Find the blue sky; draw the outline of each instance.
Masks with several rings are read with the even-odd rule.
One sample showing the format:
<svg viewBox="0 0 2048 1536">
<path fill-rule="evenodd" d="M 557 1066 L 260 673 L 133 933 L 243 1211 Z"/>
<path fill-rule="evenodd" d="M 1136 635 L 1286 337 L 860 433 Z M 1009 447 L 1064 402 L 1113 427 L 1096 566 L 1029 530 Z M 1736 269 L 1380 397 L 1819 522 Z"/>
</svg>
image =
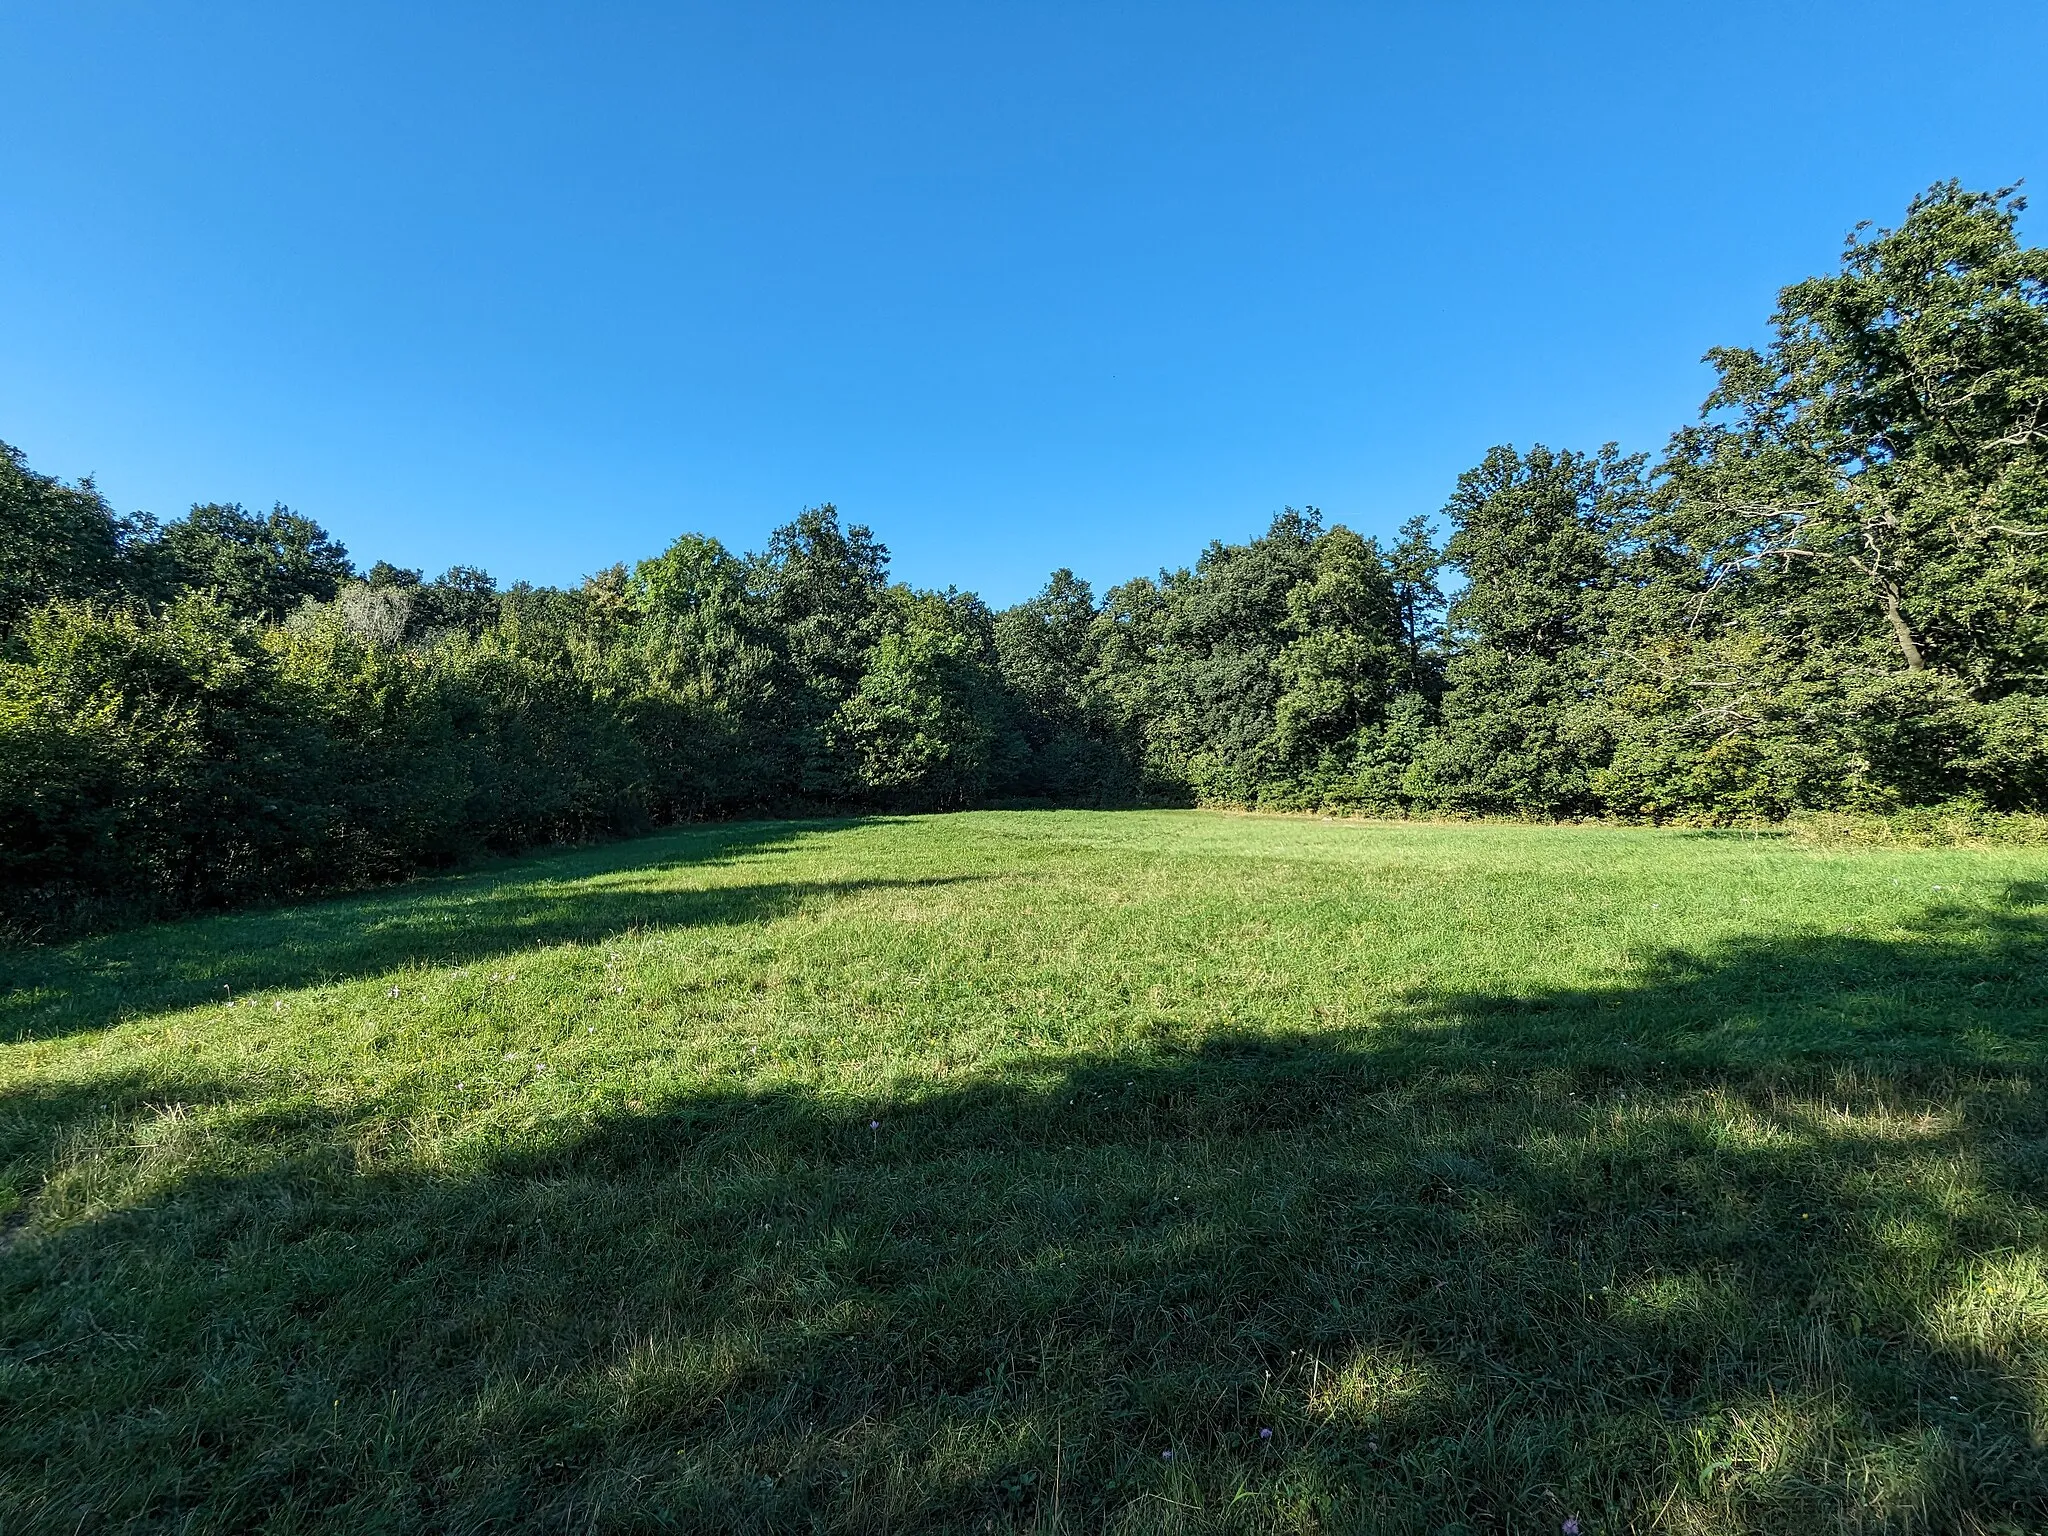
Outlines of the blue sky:
<svg viewBox="0 0 2048 1536">
<path fill-rule="evenodd" d="M 828 499 L 881 534 L 902 578 L 1017 600 L 1063 563 L 1101 584 L 1192 560 L 1211 537 L 1244 538 L 1291 502 L 1372 533 L 1441 505 L 1457 474 L 1497 441 L 1655 448 L 1699 403 L 1706 346 L 1757 339 L 1778 285 L 1831 266 L 1851 225 L 1895 220 L 1913 191 L 1949 175 L 1986 187 L 2048 172 L 2040 74 L 2005 5 L 832 5 L 203 5 L 0 2 L 0 434 L 46 472 L 95 475 L 117 507 L 173 516 L 194 500 L 284 501 L 327 525 L 363 563 L 482 564 L 503 578 L 564 582 L 697 529 L 750 549 L 803 506 Z"/>
</svg>

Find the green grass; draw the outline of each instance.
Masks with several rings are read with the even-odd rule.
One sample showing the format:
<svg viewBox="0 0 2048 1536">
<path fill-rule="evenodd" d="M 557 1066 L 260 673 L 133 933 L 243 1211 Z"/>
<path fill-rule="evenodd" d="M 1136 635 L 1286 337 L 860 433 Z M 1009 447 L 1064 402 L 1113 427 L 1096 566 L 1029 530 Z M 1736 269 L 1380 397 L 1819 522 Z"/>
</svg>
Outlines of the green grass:
<svg viewBox="0 0 2048 1536">
<path fill-rule="evenodd" d="M 157 927 L 8 958 L 0 1037 L 0 1530 L 1560 1531 L 1985 1531 L 2048 1529 L 2048 851 L 1826 849 L 1775 838 L 1656 831 L 1351 824 L 1182 813 L 994 813 L 937 818 L 719 827 L 531 860 L 358 899 Z"/>
</svg>

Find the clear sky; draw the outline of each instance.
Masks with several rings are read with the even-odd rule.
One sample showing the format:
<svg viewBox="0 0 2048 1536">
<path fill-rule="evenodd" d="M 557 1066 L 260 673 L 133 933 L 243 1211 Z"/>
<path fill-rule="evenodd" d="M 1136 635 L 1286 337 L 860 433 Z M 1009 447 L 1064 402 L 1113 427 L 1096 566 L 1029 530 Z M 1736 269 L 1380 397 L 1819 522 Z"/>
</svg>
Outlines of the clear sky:
<svg viewBox="0 0 2048 1536">
<path fill-rule="evenodd" d="M 2048 175 L 2048 100 L 2036 40 L 2010 4 L 1202 4 L 256 5 L 0 1 L 0 433 L 47 473 L 95 475 L 118 508 L 174 515 L 196 500 L 283 501 L 324 523 L 358 558 L 561 583 L 698 529 L 747 550 L 803 506 L 828 499 L 891 545 L 899 577 L 1015 601 L 1064 563 L 1100 584 L 1192 560 L 1211 537 L 1244 538 L 1291 502 L 1373 533 L 1441 505 L 1457 474 L 1497 441 L 1654 448 L 1698 407 L 1707 345 L 1756 340 L 1778 285 L 1831 266 L 1852 224 L 1895 221 L 1912 192 L 1950 175 L 1982 187 Z"/>
</svg>

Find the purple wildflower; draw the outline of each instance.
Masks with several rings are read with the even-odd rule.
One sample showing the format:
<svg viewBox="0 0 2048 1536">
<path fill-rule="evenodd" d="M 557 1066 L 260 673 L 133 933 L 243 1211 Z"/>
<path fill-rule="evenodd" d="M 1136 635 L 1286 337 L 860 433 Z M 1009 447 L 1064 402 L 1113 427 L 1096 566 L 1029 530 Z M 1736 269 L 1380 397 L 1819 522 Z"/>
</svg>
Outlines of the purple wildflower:
<svg viewBox="0 0 2048 1536">
<path fill-rule="evenodd" d="M 1581 1536 L 1581 1524 L 1577 1517 L 1573 1516 L 1564 1520 L 1561 1528 L 1563 1536 Z"/>
<path fill-rule="evenodd" d="M 1161 1452 L 1162 1460 L 1170 1461 L 1174 1458 L 1174 1453 L 1170 1448 Z"/>
<path fill-rule="evenodd" d="M 1273 1432 L 1270 1428 L 1262 1428 L 1260 1431 L 1260 1439 L 1263 1441 L 1268 1441 L 1272 1438 Z"/>
<path fill-rule="evenodd" d="M 870 1120 L 870 1130 L 879 1130 L 879 1120 Z"/>
</svg>

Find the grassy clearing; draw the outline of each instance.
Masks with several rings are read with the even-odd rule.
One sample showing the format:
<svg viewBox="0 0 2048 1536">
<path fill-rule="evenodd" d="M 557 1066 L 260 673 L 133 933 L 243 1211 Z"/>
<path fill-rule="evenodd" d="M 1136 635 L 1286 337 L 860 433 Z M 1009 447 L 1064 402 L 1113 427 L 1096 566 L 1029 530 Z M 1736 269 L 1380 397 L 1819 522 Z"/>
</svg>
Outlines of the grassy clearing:
<svg viewBox="0 0 2048 1536">
<path fill-rule="evenodd" d="M 1775 838 L 1621 830 L 1332 824 L 1181 813 L 991 814 L 853 823 L 720 827 L 537 860 L 361 899 L 161 927 L 11 959 L 0 1034 L 0 1528 L 11 1530 L 1560 1530 L 2038 1530 L 2048 1523 L 2047 854 L 2029 849 L 1833 850 Z"/>
</svg>

